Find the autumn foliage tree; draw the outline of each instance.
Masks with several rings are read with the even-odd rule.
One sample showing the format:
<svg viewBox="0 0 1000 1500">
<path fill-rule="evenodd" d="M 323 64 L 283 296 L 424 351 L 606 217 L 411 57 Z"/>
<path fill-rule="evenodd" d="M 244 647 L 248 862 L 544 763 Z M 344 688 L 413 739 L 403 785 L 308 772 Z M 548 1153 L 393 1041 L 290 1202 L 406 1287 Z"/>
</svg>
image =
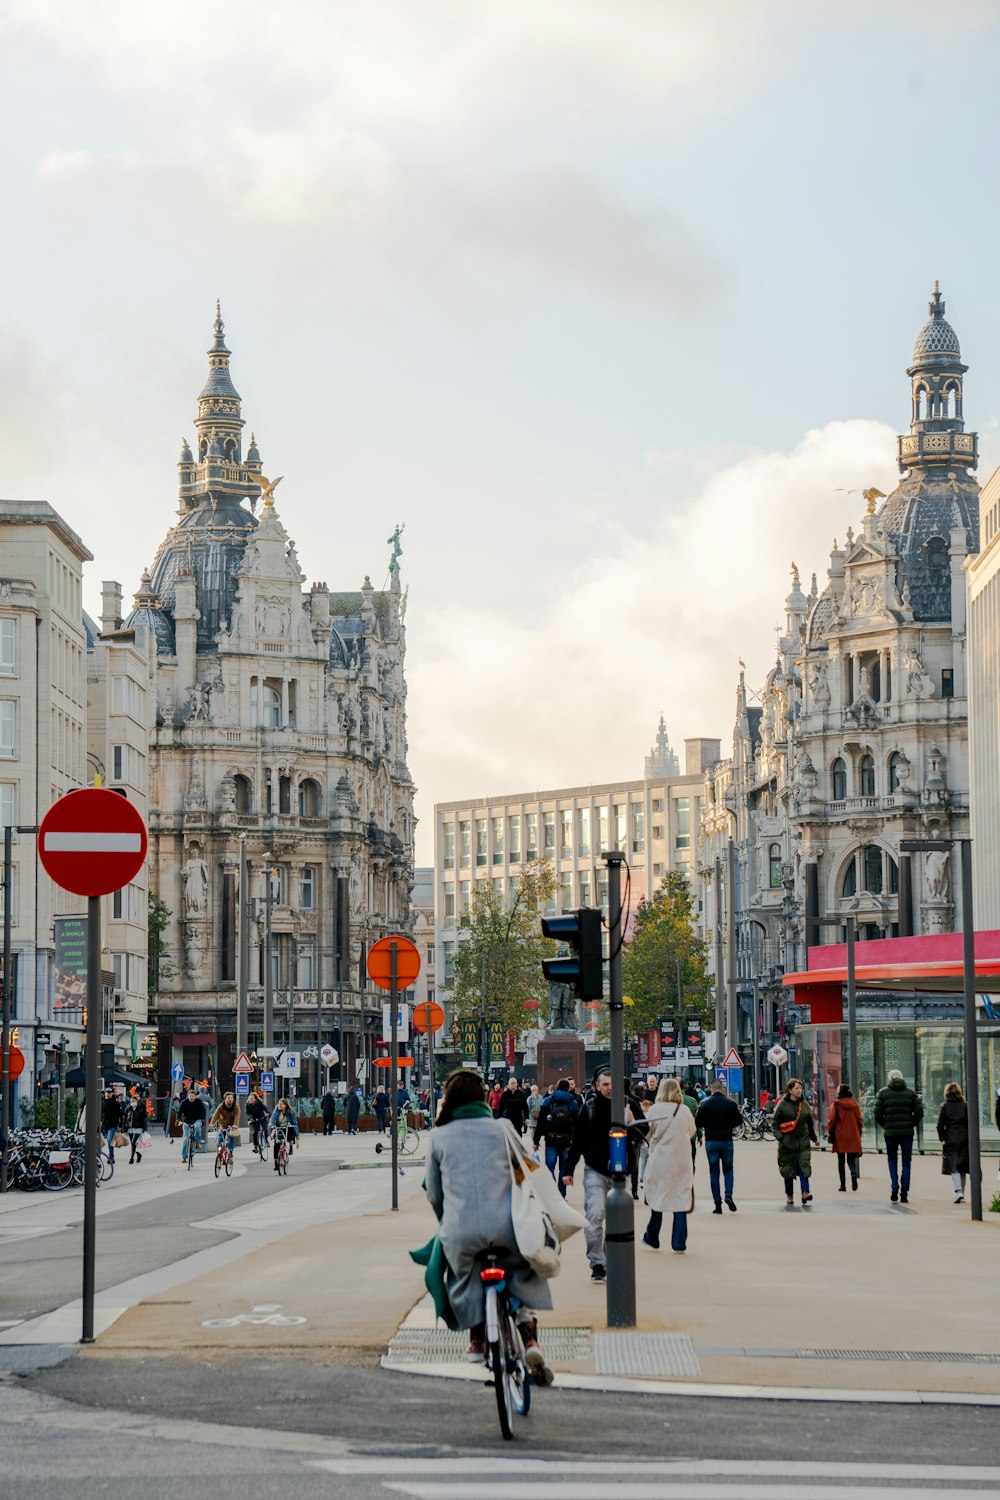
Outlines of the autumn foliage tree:
<svg viewBox="0 0 1000 1500">
<path fill-rule="evenodd" d="M 677 966 L 679 959 L 681 986 L 680 1009 L 683 1014 L 697 1014 L 706 1023 L 709 1019 L 709 988 L 706 947 L 695 931 L 693 897 L 686 877 L 680 872 L 667 873 L 651 900 L 641 902 L 636 913 L 632 936 L 623 951 L 623 990 L 633 1003 L 628 1018 L 629 1030 L 637 1034 L 656 1027 L 661 1016 L 678 1016 Z"/>
<path fill-rule="evenodd" d="M 477 883 L 469 912 L 463 916 L 459 927 L 463 934 L 454 959 L 453 1004 L 459 1020 L 489 1020 L 517 1033 L 537 1023 L 537 1011 L 531 1003 L 548 992 L 541 970 L 541 960 L 556 953 L 556 944 L 541 936 L 540 919 L 542 909 L 556 889 L 556 878 L 549 864 L 544 863 L 525 865 L 512 885 L 509 898 L 498 894 L 490 880 Z"/>
</svg>

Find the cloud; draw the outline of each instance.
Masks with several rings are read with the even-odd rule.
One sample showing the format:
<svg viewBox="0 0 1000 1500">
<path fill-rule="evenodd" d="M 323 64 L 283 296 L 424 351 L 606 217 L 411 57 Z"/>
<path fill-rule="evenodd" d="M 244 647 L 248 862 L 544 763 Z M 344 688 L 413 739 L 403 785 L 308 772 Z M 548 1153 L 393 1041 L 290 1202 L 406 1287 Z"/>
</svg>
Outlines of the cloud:
<svg viewBox="0 0 1000 1500">
<path fill-rule="evenodd" d="M 652 742 L 661 706 L 675 747 L 686 736 L 732 737 L 737 657 L 746 657 L 751 684 L 762 681 L 774 658 L 774 624 L 781 621 L 794 559 L 807 589 L 814 569 L 822 590 L 831 542 L 860 524 L 865 508 L 858 491 L 868 484 L 892 490 L 894 434 L 878 422 L 837 421 L 807 433 L 791 452 L 748 453 L 701 476 L 650 532 L 629 527 L 630 496 L 609 497 L 609 511 L 618 517 L 603 554 L 558 580 L 529 611 L 512 612 L 491 601 L 496 591 L 486 587 L 480 605 L 415 600 L 408 622 L 409 734 L 425 835 L 433 802 L 469 795 L 489 795 L 642 776 L 642 757 Z M 642 488 L 655 457 L 647 454 L 635 483 Z M 674 453 L 666 462 L 684 467 L 681 453 Z M 489 559 L 482 559 L 484 579 L 490 579 Z M 703 458 L 691 455 L 691 468 L 700 469 Z"/>
</svg>

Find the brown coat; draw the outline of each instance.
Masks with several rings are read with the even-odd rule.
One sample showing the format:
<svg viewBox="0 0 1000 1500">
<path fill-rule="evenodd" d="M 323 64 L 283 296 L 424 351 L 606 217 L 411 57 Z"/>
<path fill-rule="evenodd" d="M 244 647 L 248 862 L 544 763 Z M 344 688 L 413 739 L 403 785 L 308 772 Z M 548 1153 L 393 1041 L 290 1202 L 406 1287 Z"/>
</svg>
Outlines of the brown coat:
<svg viewBox="0 0 1000 1500">
<path fill-rule="evenodd" d="M 862 1140 L 863 1116 L 858 1102 L 852 1098 L 845 1098 L 834 1101 L 828 1127 L 828 1132 L 832 1148 L 839 1153 L 860 1155 L 863 1151 Z"/>
</svg>

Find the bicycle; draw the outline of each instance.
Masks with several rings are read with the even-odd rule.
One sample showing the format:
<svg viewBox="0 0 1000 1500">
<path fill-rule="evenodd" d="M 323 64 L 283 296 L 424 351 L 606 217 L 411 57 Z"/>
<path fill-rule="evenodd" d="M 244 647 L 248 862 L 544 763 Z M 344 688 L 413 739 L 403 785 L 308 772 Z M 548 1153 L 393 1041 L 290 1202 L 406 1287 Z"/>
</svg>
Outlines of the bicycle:
<svg viewBox="0 0 1000 1500">
<path fill-rule="evenodd" d="M 203 1148 L 200 1135 L 200 1121 L 192 1125 L 185 1124 L 184 1129 L 187 1148 L 186 1164 L 188 1171 L 192 1170 L 195 1153 Z"/>
<path fill-rule="evenodd" d="M 220 1127 L 218 1134 L 218 1141 L 214 1167 L 215 1177 L 218 1179 L 223 1169 L 227 1178 L 232 1175 L 233 1165 L 233 1157 L 231 1136 L 229 1130 Z"/>
<path fill-rule="evenodd" d="M 411 1155 L 416 1152 L 419 1142 L 419 1132 L 407 1122 L 405 1115 L 401 1114 L 396 1125 L 398 1155 Z M 375 1146 L 376 1154 L 381 1154 L 387 1149 L 383 1141 L 378 1141 Z"/>
<path fill-rule="evenodd" d="M 530 1378 L 522 1338 L 516 1323 L 511 1297 L 507 1284 L 505 1267 L 498 1263 L 498 1254 L 491 1252 L 487 1255 L 488 1264 L 479 1271 L 485 1294 L 486 1363 L 495 1393 L 501 1432 L 504 1440 L 513 1438 L 513 1412 L 526 1417 L 530 1409 L 531 1391 Z"/>
<path fill-rule="evenodd" d="M 290 1154 L 288 1143 L 289 1127 L 285 1126 L 274 1126 L 273 1136 L 276 1148 L 275 1159 L 275 1165 L 280 1175 L 287 1176 L 288 1162 Z"/>
<path fill-rule="evenodd" d="M 266 1162 L 268 1141 L 266 1125 L 263 1121 L 255 1121 L 253 1126 L 252 1149 L 262 1163 Z"/>
</svg>

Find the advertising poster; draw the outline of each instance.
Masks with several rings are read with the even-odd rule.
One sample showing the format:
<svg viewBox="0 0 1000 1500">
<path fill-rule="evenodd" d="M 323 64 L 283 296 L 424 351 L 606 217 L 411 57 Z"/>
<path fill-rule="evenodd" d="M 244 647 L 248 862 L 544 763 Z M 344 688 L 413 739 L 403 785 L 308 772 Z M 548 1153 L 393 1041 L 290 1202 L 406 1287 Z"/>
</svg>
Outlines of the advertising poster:
<svg viewBox="0 0 1000 1500">
<path fill-rule="evenodd" d="M 73 1020 L 73 1013 L 82 1013 L 86 1003 L 87 947 L 87 917 L 79 916 L 58 916 L 54 918 L 54 995 L 53 1010 Z"/>
</svg>

